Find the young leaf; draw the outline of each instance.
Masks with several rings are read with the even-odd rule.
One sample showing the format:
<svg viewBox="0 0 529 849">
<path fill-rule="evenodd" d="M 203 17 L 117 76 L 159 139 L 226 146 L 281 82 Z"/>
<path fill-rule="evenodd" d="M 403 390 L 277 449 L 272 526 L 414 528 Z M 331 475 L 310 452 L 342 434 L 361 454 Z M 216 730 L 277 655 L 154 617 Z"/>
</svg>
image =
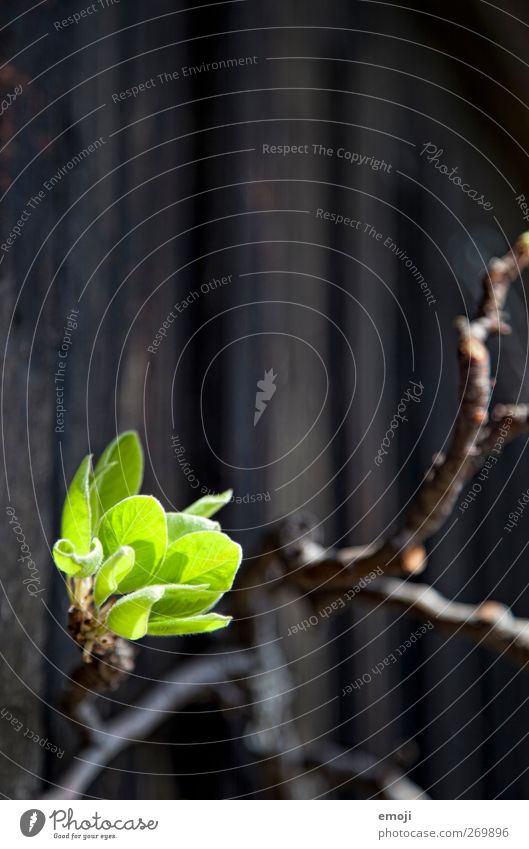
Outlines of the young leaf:
<svg viewBox="0 0 529 849">
<path fill-rule="evenodd" d="M 180 619 L 176 618 L 157 619 L 149 621 L 147 633 L 153 636 L 168 636 L 204 633 L 227 627 L 233 617 L 228 616 L 224 616 L 214 613 L 206 613 L 208 614 L 192 616 Z"/>
<path fill-rule="evenodd" d="M 230 589 L 242 557 L 241 547 L 230 539 L 227 535 L 219 532 L 201 531 L 183 536 L 170 546 L 164 560 L 153 575 L 152 583 L 163 583 L 163 582 L 184 584 L 209 583 L 211 590 L 222 593 Z"/>
<path fill-rule="evenodd" d="M 127 592 L 138 589 L 146 584 L 165 554 L 167 545 L 167 532 L 166 515 L 161 505 L 154 497 L 140 495 L 125 499 L 114 506 L 102 517 L 98 531 L 106 557 L 112 556 L 121 546 L 131 546 L 135 553 L 135 565 L 128 576 L 124 578 L 120 586 L 120 592 Z"/>
<path fill-rule="evenodd" d="M 90 477 L 89 488 L 92 526 L 92 533 L 96 532 L 99 520 L 102 514 L 100 501 L 98 492 L 98 488 L 101 484 L 103 480 L 117 464 L 116 462 L 110 462 L 96 470 Z"/>
<path fill-rule="evenodd" d="M 152 586 L 132 593 L 117 601 L 111 609 L 107 618 L 107 626 L 118 635 L 132 640 L 139 639 L 146 634 L 149 615 L 153 604 L 163 596 L 164 587 Z"/>
<path fill-rule="evenodd" d="M 134 565 L 135 553 L 133 548 L 125 545 L 121 547 L 102 564 L 97 573 L 94 586 L 94 601 L 97 606 L 101 606 L 107 599 L 111 595 L 118 591 L 120 583 L 130 572 Z"/>
<path fill-rule="evenodd" d="M 53 548 L 53 558 L 56 565 L 60 570 L 71 576 L 80 577 L 87 577 L 93 574 L 99 567 L 103 560 L 103 550 L 99 538 L 94 538 L 88 553 L 80 555 L 77 553 L 76 546 L 69 539 L 59 539 L 55 544 Z"/>
<path fill-rule="evenodd" d="M 181 618 L 206 612 L 214 606 L 223 594 L 212 591 L 207 584 L 190 585 L 174 584 L 166 584 L 164 588 L 164 593 L 160 600 L 153 605 L 149 621 L 159 618 L 163 619 L 168 617 Z"/>
<path fill-rule="evenodd" d="M 234 491 L 230 489 L 222 493 L 209 495 L 203 497 L 193 503 L 184 510 L 185 513 L 204 517 L 208 518 L 213 515 L 227 503 L 229 502 Z"/>
<path fill-rule="evenodd" d="M 215 531 L 220 531 L 220 524 L 201 516 L 189 514 L 182 512 L 167 512 L 168 540 L 169 545 L 184 535 L 195 532 L 204 530 Z"/>
<path fill-rule="evenodd" d="M 99 512 L 103 514 L 120 501 L 138 493 L 141 487 L 144 463 L 142 447 L 138 435 L 135 431 L 127 431 L 118 436 L 106 447 L 95 468 L 95 474 L 96 480 L 104 467 L 115 463 L 115 466 L 96 483 L 97 497 L 99 504 Z"/>
<path fill-rule="evenodd" d="M 176 616 L 183 618 L 203 610 L 210 602 L 213 594 L 207 592 L 207 586 L 174 586 L 170 585 L 162 586 L 157 585 L 150 587 L 146 587 L 129 594 L 116 602 L 110 610 L 107 620 L 108 627 L 116 633 L 129 639 L 139 639 L 147 633 L 149 619 L 156 616 L 156 611 L 160 606 L 159 619 L 167 619 L 169 615 Z"/>
<path fill-rule="evenodd" d="M 91 470 L 91 455 L 86 455 L 75 474 L 67 493 L 63 509 L 61 527 L 61 538 L 71 541 L 78 555 L 87 554 L 90 550 L 92 530 L 91 525 L 91 514 L 89 492 L 89 482 Z"/>
</svg>

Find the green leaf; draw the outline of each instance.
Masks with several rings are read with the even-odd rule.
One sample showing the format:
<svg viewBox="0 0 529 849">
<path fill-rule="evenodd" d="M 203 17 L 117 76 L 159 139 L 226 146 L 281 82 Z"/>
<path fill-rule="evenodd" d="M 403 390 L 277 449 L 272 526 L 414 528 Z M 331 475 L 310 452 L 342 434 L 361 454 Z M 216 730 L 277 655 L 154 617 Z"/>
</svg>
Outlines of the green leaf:
<svg viewBox="0 0 529 849">
<path fill-rule="evenodd" d="M 164 560 L 151 578 L 153 583 L 201 584 L 207 582 L 212 590 L 223 593 L 231 588 L 236 573 L 241 561 L 242 553 L 241 547 L 230 539 L 227 535 L 219 532 L 202 531 L 184 535 L 170 546 Z"/>
<path fill-rule="evenodd" d="M 163 586 L 164 593 L 160 600 L 154 604 L 151 613 L 150 621 L 157 619 L 164 619 L 168 617 L 181 618 L 206 612 L 218 601 L 222 594 L 210 590 L 207 584 L 197 585 L 168 584 Z"/>
<path fill-rule="evenodd" d="M 116 633 L 129 639 L 139 639 L 147 633 L 150 620 L 165 622 L 170 618 L 185 618 L 205 609 L 215 594 L 207 591 L 207 586 L 180 586 L 168 585 L 162 586 L 156 585 L 138 590 L 125 596 L 114 604 L 109 613 L 107 620 L 108 627 Z"/>
<path fill-rule="evenodd" d="M 117 466 L 117 462 L 112 462 L 102 466 L 93 473 L 90 478 L 89 488 L 92 526 L 92 533 L 96 532 L 99 520 L 102 514 L 98 492 L 98 488 L 101 484 L 103 480 L 111 470 Z"/>
<path fill-rule="evenodd" d="M 196 501 L 186 508 L 183 512 L 208 518 L 213 515 L 225 505 L 229 502 L 234 491 L 230 489 L 222 493 L 209 495 L 203 497 Z"/>
<path fill-rule="evenodd" d="M 128 431 L 119 435 L 106 447 L 95 468 L 95 474 L 96 480 L 103 467 L 115 464 L 110 471 L 97 481 L 96 487 L 100 513 L 104 513 L 122 500 L 135 495 L 139 492 L 143 478 L 144 461 L 142 448 L 138 435 L 135 431 Z"/>
<path fill-rule="evenodd" d="M 216 531 L 220 531 L 220 524 L 201 516 L 189 514 L 182 512 L 167 512 L 168 539 L 169 545 L 181 537 L 187 534 L 203 530 Z"/>
<path fill-rule="evenodd" d="M 120 583 L 130 572 L 134 565 L 135 553 L 133 548 L 125 545 L 121 547 L 102 564 L 96 575 L 94 587 L 94 601 L 97 606 L 101 606 L 107 599 L 110 596 L 118 591 Z"/>
<path fill-rule="evenodd" d="M 107 624 L 110 629 L 119 635 L 132 640 L 139 639 L 147 633 L 147 625 L 151 609 L 154 603 L 162 597 L 164 592 L 164 587 L 152 586 L 132 593 L 117 601 L 111 609 L 107 618 Z"/>
<path fill-rule="evenodd" d="M 100 541 L 97 537 L 92 540 L 90 551 L 85 554 L 79 555 L 73 542 L 68 539 L 59 539 L 55 544 L 53 548 L 53 558 L 56 565 L 59 569 L 69 575 L 77 577 L 87 577 L 93 574 L 99 567 L 103 560 L 103 549 Z"/>
<path fill-rule="evenodd" d="M 114 506 L 102 517 L 99 529 L 99 533 L 106 558 L 112 555 L 122 546 L 131 546 L 135 553 L 135 565 L 120 586 L 120 591 L 128 592 L 146 585 L 165 554 L 167 546 L 167 530 L 166 515 L 160 503 L 154 497 L 141 495 L 125 499 Z"/>
<path fill-rule="evenodd" d="M 168 618 L 164 620 L 157 619 L 149 622 L 147 634 L 154 636 L 169 636 L 204 633 L 214 631 L 228 626 L 232 617 L 222 615 L 214 613 L 206 613 L 208 614 L 192 616 L 184 618 Z"/>
<path fill-rule="evenodd" d="M 67 493 L 63 509 L 61 527 L 61 534 L 62 538 L 70 541 L 79 555 L 87 554 L 90 550 L 92 533 L 91 522 L 91 514 L 89 492 L 89 484 L 91 469 L 91 455 L 86 455 L 75 474 Z"/>
</svg>

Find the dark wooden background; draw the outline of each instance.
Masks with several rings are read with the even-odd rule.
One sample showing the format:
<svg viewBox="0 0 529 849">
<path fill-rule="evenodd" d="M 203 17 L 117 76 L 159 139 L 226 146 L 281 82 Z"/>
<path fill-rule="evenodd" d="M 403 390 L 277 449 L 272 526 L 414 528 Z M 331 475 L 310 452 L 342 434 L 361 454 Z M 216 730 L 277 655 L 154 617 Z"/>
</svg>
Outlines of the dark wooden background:
<svg viewBox="0 0 529 849">
<path fill-rule="evenodd" d="M 2 548 L 0 703 L 30 728 L 65 747 L 63 764 L 1 722 L 0 791 L 7 797 L 30 798 L 74 755 L 77 739 L 56 705 L 76 656 L 65 632 L 66 597 L 48 552 L 57 532 L 65 482 L 87 449 L 97 454 L 119 429 L 138 428 L 148 451 L 145 490 L 180 508 L 196 496 L 172 453 L 171 438 L 178 433 L 197 480 L 213 490 L 233 486 L 237 495 L 267 493 L 267 501 L 229 506 L 222 520 L 251 556 L 269 523 L 303 506 L 321 519 L 327 543 L 362 543 L 380 534 L 413 492 L 432 456 L 447 440 L 457 403 L 453 316 L 474 306 L 483 263 L 525 227 L 514 196 L 528 191 L 527 30 L 527 5 L 510 0 L 502 13 L 487 3 L 420 2 L 415 13 L 391 3 L 273 0 L 199 6 L 161 0 L 115 4 L 61 31 L 53 25 L 83 5 L 69 2 L 2 2 L 2 93 L 22 84 L 23 94 L 0 119 L 3 242 L 41 184 L 99 136 L 106 144 L 70 171 L 33 213 L 0 267 L 2 339 L 5 353 L 2 384 L 3 506 L 13 505 L 28 541 L 46 592 L 33 599 L 25 590 L 18 548 L 7 518 L 0 520 Z M 383 756 L 412 741 L 416 765 L 410 774 L 436 798 L 525 797 L 528 791 L 528 677 L 511 665 L 457 639 L 428 634 L 388 673 L 350 697 L 334 699 L 341 687 L 382 659 L 414 629 L 414 621 L 357 606 L 306 636 L 311 662 L 292 662 L 304 737 L 328 736 Z M 475 603 L 491 594 L 528 616 L 526 555 L 527 531 L 521 526 L 489 556 L 511 509 L 529 483 L 523 443 L 512 445 L 471 510 L 433 543 L 427 578 L 448 596 Z M 102 797 L 227 797 L 264 787 L 258 769 L 241 771 L 241 746 L 132 746 L 89 791 Z M 520 286 L 510 297 L 514 337 L 502 341 L 496 397 L 503 401 L 529 398 L 524 369 L 527 335 L 525 295 Z M 125 703 L 183 655 L 215 649 L 213 640 L 151 642 L 142 651 L 138 676 L 117 696 Z M 371 223 L 410 255 L 436 297 L 432 308 L 399 259 L 369 235 L 316 219 L 319 206 Z M 274 157 L 261 154 L 263 143 L 342 146 L 392 163 L 389 175 L 331 157 Z M 229 57 L 257 55 L 257 64 L 182 78 L 116 104 L 111 96 L 166 71 Z M 65 431 L 55 434 L 54 371 L 66 316 L 74 305 L 81 311 L 67 363 Z M 159 731 L 170 741 L 222 739 L 228 732 L 220 714 L 207 721 L 191 708 Z M 477 207 L 419 155 L 428 140 L 444 150 L 442 157 L 493 203 L 493 214 Z M 410 379 L 423 382 L 424 392 L 378 470 L 373 458 Z M 203 295 L 178 316 L 155 356 L 146 349 L 173 305 L 206 280 L 232 274 L 232 283 Z M 256 383 L 270 367 L 278 374 L 276 395 L 256 428 L 252 425 Z M 292 603 L 283 619 L 294 624 L 303 609 Z"/>
</svg>

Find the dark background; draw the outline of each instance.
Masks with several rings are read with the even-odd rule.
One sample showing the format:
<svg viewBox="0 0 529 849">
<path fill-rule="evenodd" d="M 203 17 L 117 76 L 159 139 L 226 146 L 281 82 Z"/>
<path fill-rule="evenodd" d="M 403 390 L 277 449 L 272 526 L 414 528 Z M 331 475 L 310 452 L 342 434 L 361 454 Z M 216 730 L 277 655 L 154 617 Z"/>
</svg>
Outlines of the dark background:
<svg viewBox="0 0 529 849">
<path fill-rule="evenodd" d="M 448 438 L 458 399 L 453 317 L 474 309 L 485 262 L 525 228 L 515 195 L 528 191 L 528 6 L 511 0 L 501 10 L 489 2 L 416 2 L 417 10 L 379 2 L 270 0 L 212 4 L 120 1 L 58 32 L 53 24 L 90 4 L 3 2 L 0 11 L 2 96 L 19 84 L 24 92 L 0 119 L 1 240 L 5 241 L 28 201 L 54 173 L 100 136 L 106 144 L 69 171 L 32 214 L 1 264 L 3 505 L 15 508 L 47 591 L 33 599 L 23 586 L 18 547 L 6 518 L 0 521 L 2 552 L 0 702 L 28 726 L 65 746 L 63 763 L 1 723 L 0 791 L 9 798 L 36 798 L 46 779 L 56 780 L 79 741 L 57 707 L 66 676 L 78 658 L 65 631 L 66 595 L 48 552 L 58 530 L 65 483 L 87 449 L 97 454 L 117 431 L 137 427 L 147 448 L 146 490 L 179 509 L 197 496 L 191 481 L 178 466 L 170 439 L 178 433 L 197 481 L 215 491 L 232 485 L 237 496 L 267 494 L 267 501 L 229 505 L 221 520 L 251 557 L 270 523 L 302 507 L 320 519 L 327 544 L 367 543 L 391 524 Z M 411 750 L 410 775 L 435 798 L 524 798 L 528 791 L 527 703 L 529 683 L 522 670 L 460 639 L 428 634 L 382 677 L 348 697 L 338 697 L 342 687 L 385 657 L 418 625 L 414 620 L 356 605 L 311 631 L 291 649 L 296 715 L 302 740 L 323 736 L 381 757 Z M 248 757 L 223 713 L 194 703 L 160 727 L 156 739 L 173 745 L 137 744 L 122 754 L 88 791 L 107 798 L 271 796 L 258 763 L 242 769 Z M 523 439 L 510 446 L 473 506 L 431 541 L 427 579 L 448 597 L 473 603 L 493 596 L 528 617 L 526 528 L 501 536 L 507 516 L 529 484 Z M 527 326 L 524 290 L 518 284 L 509 297 L 514 335 L 493 346 L 499 401 L 529 400 L 525 368 Z M 125 704 L 190 653 L 216 651 L 216 637 L 149 642 L 141 652 L 137 674 L 115 698 Z M 316 219 L 320 207 L 370 223 L 409 255 L 436 297 L 430 307 L 414 278 L 395 255 L 366 233 Z M 240 55 L 259 57 L 253 65 L 207 72 L 165 83 L 116 104 L 111 96 L 164 72 Z M 391 163 L 390 174 L 328 156 L 263 156 L 262 144 L 308 144 L 356 151 Z M 65 433 L 55 434 L 54 371 L 66 317 L 73 306 L 81 311 L 67 361 Z M 419 154 L 429 140 L 494 207 L 484 212 Z M 373 459 L 410 379 L 425 387 L 379 469 Z M 146 350 L 174 304 L 207 280 L 232 274 L 232 282 L 197 299 L 174 322 L 155 356 Z M 270 367 L 277 373 L 277 392 L 256 428 L 253 424 L 256 383 Z M 307 608 L 289 596 L 280 615 L 283 632 L 305 615 Z M 215 745 L 177 745 L 190 741 L 227 740 Z M 116 709 L 107 699 L 100 708 L 108 716 Z"/>
</svg>

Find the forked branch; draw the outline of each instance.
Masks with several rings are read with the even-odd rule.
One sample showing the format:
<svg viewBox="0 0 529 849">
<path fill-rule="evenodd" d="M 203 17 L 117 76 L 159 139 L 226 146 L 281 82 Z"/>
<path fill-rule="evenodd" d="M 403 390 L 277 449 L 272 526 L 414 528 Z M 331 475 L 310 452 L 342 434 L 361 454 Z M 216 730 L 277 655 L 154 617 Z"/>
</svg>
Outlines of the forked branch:
<svg viewBox="0 0 529 849">
<path fill-rule="evenodd" d="M 437 532 L 450 515 L 463 486 L 475 473 L 491 451 L 500 454 L 505 444 L 519 434 L 529 431 L 528 406 L 498 406 L 494 409 L 490 426 L 488 412 L 492 388 L 490 356 L 485 343 L 492 334 L 508 334 L 510 330 L 504 308 L 510 286 L 529 264 L 529 233 L 523 233 L 503 259 L 491 259 L 482 281 L 483 293 L 475 318 L 460 317 L 454 322 L 459 334 L 458 353 L 460 382 L 459 406 L 447 455 L 438 455 L 419 488 L 408 510 L 383 544 L 344 549 L 334 553 L 312 548 L 310 543 L 300 542 L 299 557 L 285 564 L 289 570 L 301 570 L 300 582 L 306 587 L 334 589 L 350 587 L 357 580 L 379 567 L 386 575 L 407 575 L 421 572 L 426 564 L 425 541 Z"/>
</svg>

